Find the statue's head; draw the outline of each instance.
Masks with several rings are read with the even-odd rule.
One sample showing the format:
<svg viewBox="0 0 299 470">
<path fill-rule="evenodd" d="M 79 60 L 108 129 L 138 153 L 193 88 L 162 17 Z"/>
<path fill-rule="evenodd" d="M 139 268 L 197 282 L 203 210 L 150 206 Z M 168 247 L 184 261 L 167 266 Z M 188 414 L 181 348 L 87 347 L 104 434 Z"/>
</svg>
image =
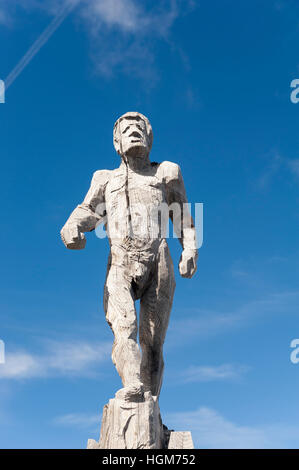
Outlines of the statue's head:
<svg viewBox="0 0 299 470">
<path fill-rule="evenodd" d="M 121 116 L 116 122 L 114 126 L 113 138 L 114 146 L 117 152 L 121 157 L 126 156 L 142 157 L 149 154 L 153 141 L 153 135 L 152 128 L 148 119 L 140 113 L 136 112 L 128 112 Z"/>
</svg>

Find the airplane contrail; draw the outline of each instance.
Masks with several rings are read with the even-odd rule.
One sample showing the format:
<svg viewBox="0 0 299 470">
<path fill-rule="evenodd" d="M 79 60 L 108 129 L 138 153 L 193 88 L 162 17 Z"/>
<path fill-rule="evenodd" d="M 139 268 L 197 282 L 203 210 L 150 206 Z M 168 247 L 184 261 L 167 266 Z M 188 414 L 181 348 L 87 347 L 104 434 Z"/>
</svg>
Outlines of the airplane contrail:
<svg viewBox="0 0 299 470">
<path fill-rule="evenodd" d="M 81 0 L 75 0 L 70 2 L 63 6 L 55 17 L 48 26 L 39 37 L 28 50 L 21 60 L 17 64 L 14 68 L 9 74 L 5 80 L 5 85 L 6 91 L 10 86 L 16 79 L 39 51 L 45 44 L 73 9 Z"/>
</svg>

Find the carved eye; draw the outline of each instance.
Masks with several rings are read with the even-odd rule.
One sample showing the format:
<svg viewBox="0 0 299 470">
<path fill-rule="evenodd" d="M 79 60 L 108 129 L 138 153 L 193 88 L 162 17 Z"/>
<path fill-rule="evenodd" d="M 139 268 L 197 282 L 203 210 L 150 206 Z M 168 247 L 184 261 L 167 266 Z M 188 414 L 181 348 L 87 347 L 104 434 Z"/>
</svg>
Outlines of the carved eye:
<svg viewBox="0 0 299 470">
<path fill-rule="evenodd" d="M 131 126 L 127 126 L 123 132 L 124 135 L 130 127 Z"/>
</svg>

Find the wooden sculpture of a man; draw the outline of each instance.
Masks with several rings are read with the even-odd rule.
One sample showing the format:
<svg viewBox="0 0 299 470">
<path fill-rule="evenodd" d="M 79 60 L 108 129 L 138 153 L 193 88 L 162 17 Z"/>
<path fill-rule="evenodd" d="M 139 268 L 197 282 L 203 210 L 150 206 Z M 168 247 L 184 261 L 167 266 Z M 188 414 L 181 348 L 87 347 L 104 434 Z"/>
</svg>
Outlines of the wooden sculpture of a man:
<svg viewBox="0 0 299 470">
<path fill-rule="evenodd" d="M 168 325 L 175 287 L 173 264 L 168 247 L 160 209 L 163 205 L 171 209 L 166 215 L 172 220 L 183 249 L 179 265 L 180 276 L 191 278 L 196 270 L 197 254 L 195 228 L 190 214 L 186 210 L 187 202 L 185 190 L 180 168 L 177 164 L 171 162 L 153 163 L 148 159 L 153 140 L 152 128 L 147 118 L 138 112 L 128 112 L 117 120 L 114 127 L 114 146 L 121 159 L 119 168 L 112 170 L 99 170 L 94 173 L 90 188 L 83 202 L 72 213 L 61 231 L 62 240 L 68 249 L 84 249 L 86 241 L 84 233 L 94 230 L 100 222 L 104 222 L 110 245 L 110 253 L 104 292 L 104 307 L 107 321 L 115 336 L 112 354 L 112 359 L 121 378 L 124 387 L 121 391 L 125 400 L 131 400 L 147 391 L 158 397 L 160 392 L 163 375 L 163 345 Z M 142 354 L 140 352 L 137 340 L 137 315 L 134 302 L 140 298 L 139 338 Z"/>
</svg>

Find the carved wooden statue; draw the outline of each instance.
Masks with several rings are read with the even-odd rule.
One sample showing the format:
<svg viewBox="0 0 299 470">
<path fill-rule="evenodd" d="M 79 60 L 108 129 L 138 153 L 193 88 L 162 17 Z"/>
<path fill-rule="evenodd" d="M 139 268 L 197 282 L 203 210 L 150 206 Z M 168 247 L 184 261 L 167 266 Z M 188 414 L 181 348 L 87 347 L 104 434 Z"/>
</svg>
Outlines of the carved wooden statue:
<svg viewBox="0 0 299 470">
<path fill-rule="evenodd" d="M 124 388 L 117 392 L 116 397 L 120 400 L 138 403 L 143 400 L 145 392 L 150 392 L 152 397 L 159 397 L 163 375 L 163 345 L 168 325 L 175 287 L 175 281 L 173 265 L 166 240 L 165 217 L 171 219 L 183 249 L 179 265 L 180 274 L 184 277 L 191 278 L 196 270 L 197 253 L 195 228 L 191 216 L 186 208 L 187 202 L 184 185 L 180 169 L 177 164 L 166 161 L 159 163 L 150 162 L 149 155 L 153 140 L 152 128 L 147 118 L 138 112 L 129 112 L 119 118 L 114 127 L 114 146 L 121 158 L 120 167 L 114 170 L 99 170 L 94 173 L 90 188 L 83 202 L 72 213 L 61 231 L 61 238 L 68 249 L 81 249 L 85 247 L 86 240 L 84 234 L 95 229 L 100 223 L 104 223 L 110 244 L 110 251 L 104 293 L 104 307 L 107 321 L 114 334 L 112 359 L 121 378 Z M 136 299 L 140 299 L 139 336 L 141 353 L 137 341 L 137 316 L 135 305 Z"/>
</svg>

